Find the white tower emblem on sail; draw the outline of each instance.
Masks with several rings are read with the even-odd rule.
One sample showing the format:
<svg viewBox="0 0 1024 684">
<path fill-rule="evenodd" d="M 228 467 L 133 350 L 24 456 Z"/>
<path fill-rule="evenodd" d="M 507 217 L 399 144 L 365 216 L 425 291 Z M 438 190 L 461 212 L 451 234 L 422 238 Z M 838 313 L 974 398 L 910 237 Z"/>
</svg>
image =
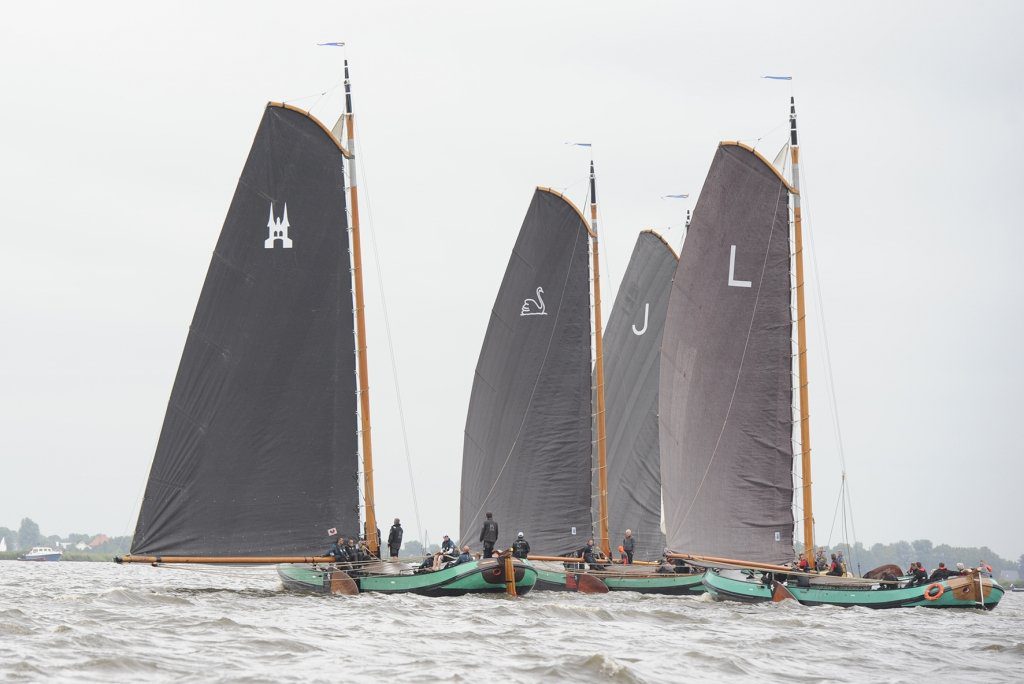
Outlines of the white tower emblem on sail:
<svg viewBox="0 0 1024 684">
<path fill-rule="evenodd" d="M 526 298 L 521 308 L 521 316 L 540 315 L 546 315 L 546 306 L 542 297 L 544 291 L 542 287 L 536 288 L 536 300 L 532 298 Z"/>
<path fill-rule="evenodd" d="M 289 225 L 287 211 L 287 204 L 284 205 L 283 215 L 281 220 L 275 219 L 273 209 L 273 203 L 271 203 L 269 217 L 267 226 L 268 230 L 268 237 L 265 241 L 265 249 L 273 249 L 279 239 L 283 248 L 287 249 L 292 248 L 292 241 L 288 235 Z"/>
</svg>

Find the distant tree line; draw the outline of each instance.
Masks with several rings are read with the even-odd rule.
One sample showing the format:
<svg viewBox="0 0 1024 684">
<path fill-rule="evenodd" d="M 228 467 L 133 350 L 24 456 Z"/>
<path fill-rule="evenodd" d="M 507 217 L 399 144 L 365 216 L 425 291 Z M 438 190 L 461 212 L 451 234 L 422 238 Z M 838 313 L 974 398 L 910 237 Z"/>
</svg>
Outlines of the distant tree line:
<svg viewBox="0 0 1024 684">
<path fill-rule="evenodd" d="M 88 543 L 96 538 L 99 534 L 73 533 L 63 537 L 59 535 L 43 535 L 37 523 L 26 517 L 21 522 L 17 531 L 0 526 L 0 537 L 6 540 L 8 552 L 26 551 L 36 546 L 48 546 L 56 548 L 60 544 L 68 544 L 70 548 L 81 542 Z M 90 550 L 90 552 L 111 555 L 124 554 L 129 551 L 131 536 L 120 536 L 110 538 Z"/>
</svg>

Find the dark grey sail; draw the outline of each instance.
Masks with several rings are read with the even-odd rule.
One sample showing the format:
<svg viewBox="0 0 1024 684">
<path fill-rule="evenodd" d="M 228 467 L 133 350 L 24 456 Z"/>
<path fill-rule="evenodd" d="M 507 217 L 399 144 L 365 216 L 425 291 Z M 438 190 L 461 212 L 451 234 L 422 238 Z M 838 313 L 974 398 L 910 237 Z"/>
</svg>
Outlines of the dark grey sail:
<svg viewBox="0 0 1024 684">
<path fill-rule="evenodd" d="M 520 529 L 525 533 L 535 554 L 557 554 L 581 548 L 592 531 L 591 506 L 591 336 L 587 224 L 576 208 L 558 194 L 538 187 L 525 218 L 494 305 L 476 369 L 466 425 L 462 469 L 460 539 L 476 546 L 485 511 L 493 512 L 501 530 L 497 546 L 507 549 Z"/>
<path fill-rule="evenodd" d="M 658 392 L 661 343 L 672 280 L 678 261 L 674 251 L 662 237 L 652 231 L 643 231 L 639 236 L 604 330 L 604 358 L 606 405 L 609 530 L 612 547 L 616 549 L 627 528 L 632 531 L 635 542 L 635 559 L 659 558 L 665 546 L 665 536 L 661 529 L 661 479 L 658 428 Z"/>
<path fill-rule="evenodd" d="M 672 286 L 663 339 L 660 375 L 661 466 L 668 546 L 678 551 L 778 563 L 793 560 L 792 467 L 792 399 L 791 302 L 788 185 L 763 157 L 736 143 L 720 144 L 697 204 Z"/>
<path fill-rule="evenodd" d="M 305 113 L 273 104 L 266 108 L 223 226 L 188 335 L 155 454 L 132 545 L 133 555 L 306 555 L 326 548 L 329 528 L 354 535 L 358 530 L 357 441 L 353 310 L 342 151 L 330 133 Z"/>
</svg>

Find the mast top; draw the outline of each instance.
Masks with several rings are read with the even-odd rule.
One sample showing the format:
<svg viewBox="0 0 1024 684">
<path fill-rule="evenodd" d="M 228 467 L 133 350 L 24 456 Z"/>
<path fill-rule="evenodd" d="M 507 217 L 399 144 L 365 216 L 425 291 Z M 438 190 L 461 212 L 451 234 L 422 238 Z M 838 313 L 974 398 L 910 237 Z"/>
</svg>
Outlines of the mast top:
<svg viewBox="0 0 1024 684">
<path fill-rule="evenodd" d="M 795 103 L 795 97 L 791 96 L 790 121 L 790 144 L 794 147 L 798 146 L 797 135 L 797 125 Z"/>
<path fill-rule="evenodd" d="M 594 163 L 592 159 L 590 162 L 590 186 L 591 204 L 596 206 L 596 181 Z"/>
<path fill-rule="evenodd" d="M 348 59 L 344 58 L 344 86 L 346 106 L 346 114 L 351 116 L 353 112 L 351 89 L 351 84 Z"/>
</svg>

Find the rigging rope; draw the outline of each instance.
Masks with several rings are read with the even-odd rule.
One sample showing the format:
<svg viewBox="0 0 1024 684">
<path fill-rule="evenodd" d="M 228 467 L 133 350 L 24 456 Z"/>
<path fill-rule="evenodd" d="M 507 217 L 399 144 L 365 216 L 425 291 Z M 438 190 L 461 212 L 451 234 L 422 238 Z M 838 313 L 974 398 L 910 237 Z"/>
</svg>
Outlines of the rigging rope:
<svg viewBox="0 0 1024 684">
<path fill-rule="evenodd" d="M 818 267 L 814 239 L 814 231 L 807 229 L 808 240 L 811 256 L 811 264 L 815 286 L 817 316 L 822 337 L 826 370 L 826 388 L 829 398 L 829 404 L 842 472 L 842 481 L 840 496 L 843 503 L 844 531 L 847 507 L 849 511 L 849 523 L 855 545 L 857 540 L 854 523 L 852 503 L 848 483 L 847 467 L 841 429 L 830 350 L 825 319 L 820 270 Z M 813 225 L 810 220 L 810 201 L 804 196 L 804 201 L 808 225 Z M 802 159 L 805 170 L 801 177 L 807 187 L 806 161 Z M 851 545 L 851 562 L 853 560 Z M 846 539 L 848 546 L 850 539 Z"/>
<path fill-rule="evenodd" d="M 382 311 L 389 351 L 390 360 L 398 410 L 400 427 L 410 485 L 418 538 L 422 539 L 423 535 L 408 437 L 398 373 L 396 355 L 384 287 L 382 270 L 377 243 L 369 185 L 368 173 L 360 155 L 355 159 L 359 165 L 363 179 L 363 187 L 366 197 L 365 204 L 367 211 L 370 241 L 373 253 L 378 289 L 381 300 Z M 365 150 L 365 141 L 361 141 L 361 147 Z M 359 130 L 361 136 L 363 131 Z"/>
</svg>

